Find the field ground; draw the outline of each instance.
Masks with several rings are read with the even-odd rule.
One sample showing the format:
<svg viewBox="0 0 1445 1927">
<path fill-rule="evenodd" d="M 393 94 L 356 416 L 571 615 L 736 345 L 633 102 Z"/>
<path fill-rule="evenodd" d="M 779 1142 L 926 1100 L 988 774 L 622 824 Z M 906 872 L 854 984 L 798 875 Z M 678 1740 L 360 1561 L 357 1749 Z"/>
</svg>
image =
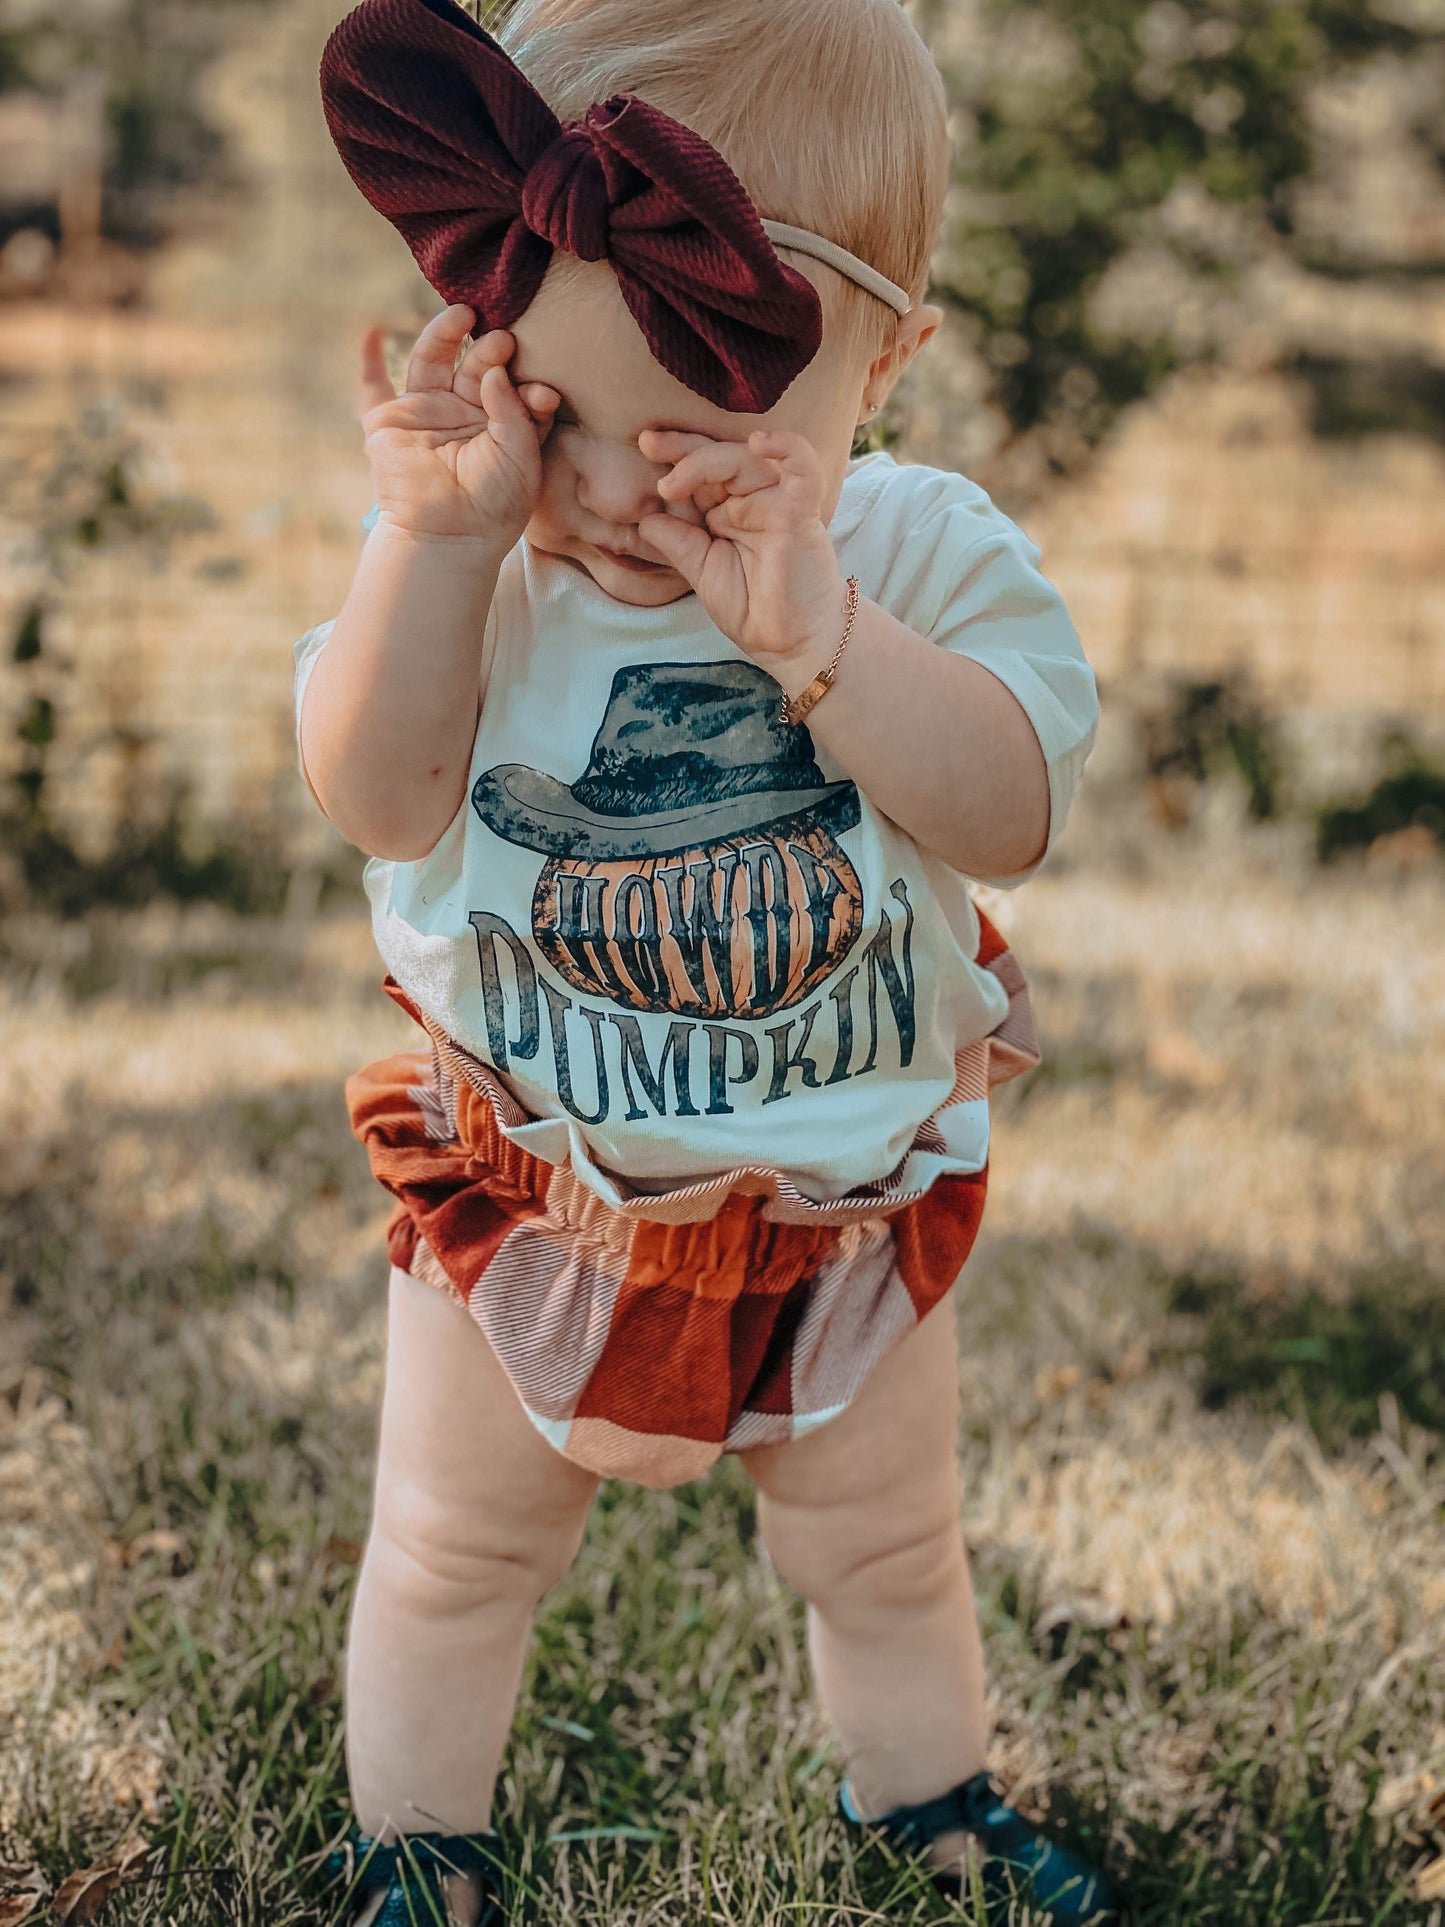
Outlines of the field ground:
<svg viewBox="0 0 1445 1927">
<path fill-rule="evenodd" d="M 1048 1055 L 1042 1072 L 1000 1094 L 990 1209 L 956 1301 L 963 1336 L 965 1501 L 998 1715 L 994 1764 L 1018 1801 L 1104 1836 L 1150 1927 L 1445 1927 L 1445 913 L 1438 860 L 1312 867 L 1303 820 L 1249 830 L 1223 787 L 1188 830 L 1169 836 L 1103 764 L 1048 875 L 990 906 L 1030 973 Z M 299 888 L 284 919 L 241 919 L 207 908 L 4 923 L 0 1039 L 13 1093 L 0 1190 L 0 1927 L 18 1923 L 27 1868 L 53 1884 L 138 1834 L 147 1845 L 104 1919 L 192 1927 L 293 1927 L 337 1918 L 319 1862 L 346 1822 L 337 1665 L 366 1509 L 382 1365 L 383 1199 L 348 1131 L 340 1087 L 349 1070 L 414 1038 L 389 1000 L 358 907 L 311 918 Z M 6 769 L 28 703 L 55 699 L 52 797 L 80 843 L 101 851 L 125 800 L 186 769 L 211 821 L 284 820 L 318 866 L 332 857 L 293 766 L 288 645 L 342 597 L 369 493 L 348 393 L 361 321 L 416 317 L 416 275 L 342 176 L 317 114 L 314 61 L 338 0 L 301 0 L 242 31 L 211 85 L 247 185 L 241 206 L 199 208 L 131 311 L 16 304 L 0 315 L 0 456 L 16 483 L 0 539 L 16 547 L 64 466 L 130 443 L 139 498 L 186 525 L 165 568 L 144 540 L 95 550 L 46 615 L 44 648 L 0 690 Z M 848 1849 L 831 1817 L 839 1765 L 809 1706 L 798 1610 L 759 1557 L 746 1483 L 732 1467 L 671 1495 L 607 1489 L 579 1564 L 542 1615 L 500 1814 L 538 1927 L 797 1927 L 946 1918 L 912 1872 Z M 1092 475 L 1027 516 L 1112 697 L 1140 677 L 1249 670 L 1270 713 L 1309 743 L 1323 797 L 1359 781 L 1346 737 L 1445 727 L 1444 456 L 1422 440 L 1315 443 L 1290 385 L 1242 365 L 1182 381 L 1126 423 Z M 952 466 L 975 404 L 960 364 L 939 355 L 908 397 L 904 454 Z M 0 634 L 56 589 L 35 558 L 0 590 Z M 1365 326 L 1368 291 L 1334 288 L 1331 327 Z M 1410 328 L 1436 352 L 1445 316 L 1412 293 Z"/>
<path fill-rule="evenodd" d="M 1224 809 L 1182 837 L 1109 833 L 1122 808 L 1104 785 L 1085 805 L 1055 872 L 993 904 L 1032 978 L 1049 1056 L 1043 1072 L 1002 1094 L 987 1228 L 957 1296 L 964 1346 L 966 1517 L 986 1627 L 998 1727 L 994 1763 L 1018 1800 L 1105 1833 L 1149 1923 L 1358 1927 L 1445 1920 L 1445 917 L 1436 870 L 1311 869 L 1286 832 L 1241 832 Z M 337 1660 L 365 1515 L 381 1361 L 384 1200 L 346 1128 L 344 1074 L 409 1037 L 355 913 L 295 924 L 160 911 L 68 926 L 13 920 L 0 1049 L 18 1076 L 3 1187 L 6 1318 L 0 1458 L 0 1705 L 12 1725 L 0 1775 L 5 1854 L 58 1880 L 138 1829 L 157 1850 L 105 1919 L 280 1926 L 335 1918 L 317 1857 L 345 1823 Z M 848 1850 L 830 1816 L 839 1766 L 809 1707 L 797 1609 L 759 1557 L 746 1482 L 728 1469 L 672 1494 L 606 1489 L 576 1571 L 546 1604 L 503 1788 L 503 1818 L 540 1923 L 784 1923 L 944 1919 L 910 1872 Z"/>
</svg>

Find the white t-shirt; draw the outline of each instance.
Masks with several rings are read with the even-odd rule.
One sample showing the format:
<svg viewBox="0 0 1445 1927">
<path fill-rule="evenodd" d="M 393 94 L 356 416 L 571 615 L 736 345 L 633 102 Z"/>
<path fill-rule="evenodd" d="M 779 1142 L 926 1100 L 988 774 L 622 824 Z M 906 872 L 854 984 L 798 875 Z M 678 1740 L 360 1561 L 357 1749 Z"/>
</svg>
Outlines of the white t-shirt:
<svg viewBox="0 0 1445 1927">
<path fill-rule="evenodd" d="M 741 1169 L 782 1173 L 804 1200 L 837 1201 L 861 1189 L 918 1192 L 944 1171 L 978 1171 L 988 1152 L 987 1098 L 949 1104 L 959 1051 L 996 1029 L 1008 1005 L 1000 978 L 975 962 L 980 926 L 965 880 L 877 811 L 803 726 L 780 723 L 777 686 L 713 624 L 695 595 L 651 610 L 614 600 L 579 567 L 522 542 L 505 559 L 486 629 L 487 690 L 463 803 L 431 852 L 412 862 L 369 858 L 363 872 L 377 946 L 389 972 L 423 1011 L 487 1066 L 530 1115 L 507 1133 L 546 1162 L 564 1163 L 608 1200 L 690 1186 Z M 1059 594 L 1038 571 L 1039 549 L 965 477 L 873 453 L 850 464 L 829 529 L 844 573 L 911 629 L 988 667 L 1020 700 L 1046 752 L 1053 848 L 1097 728 L 1096 683 Z M 333 625 L 325 622 L 295 643 L 297 728 L 308 675 Z M 1029 874 L 982 880 L 1012 888 Z"/>
</svg>

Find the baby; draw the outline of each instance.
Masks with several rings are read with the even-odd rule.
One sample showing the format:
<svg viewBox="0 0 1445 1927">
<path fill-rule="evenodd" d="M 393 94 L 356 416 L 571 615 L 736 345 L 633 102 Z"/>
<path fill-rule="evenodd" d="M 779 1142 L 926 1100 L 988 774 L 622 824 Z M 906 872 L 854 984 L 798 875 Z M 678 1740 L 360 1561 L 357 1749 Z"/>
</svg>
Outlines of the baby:
<svg viewBox="0 0 1445 1927">
<path fill-rule="evenodd" d="M 1107 1877 L 1003 1803 L 989 1781 L 982 1654 L 960 1524 L 953 1284 L 978 1230 L 987 1172 L 989 1087 L 1038 1061 L 1022 974 L 965 881 L 1019 884 L 1056 842 L 1096 727 L 1095 682 L 1033 544 L 964 477 L 850 449 L 943 314 L 922 299 L 949 171 L 943 88 L 896 0 L 520 0 L 497 43 L 449 0 L 363 0 L 327 44 L 322 99 L 342 160 L 449 304 L 419 334 L 398 396 L 374 329 L 364 342 L 361 411 L 378 503 L 343 610 L 296 645 L 300 765 L 325 816 L 362 851 L 386 989 L 428 1041 L 356 1072 L 346 1086 L 352 1124 L 391 1195 L 388 1356 L 373 1518 L 347 1642 L 347 1745 L 357 1827 L 339 1862 L 382 1927 L 446 1903 L 463 1926 L 507 1918 L 491 1804 L 536 1604 L 573 1559 L 601 1476 L 671 1486 L 733 1451 L 756 1483 L 759 1531 L 778 1570 L 807 1600 L 811 1668 L 846 1761 L 842 1816 L 925 1855 L 946 1891 L 972 1854 L 991 1897 L 1020 1893 L 1061 1923 L 1120 1918 Z"/>
</svg>

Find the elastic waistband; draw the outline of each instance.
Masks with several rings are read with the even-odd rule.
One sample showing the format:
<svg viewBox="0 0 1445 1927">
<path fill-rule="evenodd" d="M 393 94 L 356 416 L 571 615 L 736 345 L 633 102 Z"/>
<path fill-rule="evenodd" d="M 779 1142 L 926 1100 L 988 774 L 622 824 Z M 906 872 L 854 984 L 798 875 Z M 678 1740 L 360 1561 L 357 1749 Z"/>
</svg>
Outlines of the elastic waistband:
<svg viewBox="0 0 1445 1927">
<path fill-rule="evenodd" d="M 838 1242 L 839 1226 L 772 1224 L 762 1216 L 770 1191 L 753 1180 L 719 1192 L 709 1214 L 679 1224 L 666 1216 L 650 1219 L 644 1206 L 622 1213 L 566 1167 L 543 1161 L 510 1138 L 503 1124 L 521 1125 L 534 1120 L 500 1085 L 477 1088 L 475 1061 L 388 976 L 383 988 L 428 1033 L 440 1071 L 447 1080 L 456 1136 L 495 1202 L 524 1216 L 538 1215 L 580 1244 L 620 1251 L 630 1250 L 640 1223 L 649 1225 L 660 1235 L 659 1253 L 665 1263 L 728 1271 L 745 1253 L 749 1264 L 768 1272 L 780 1268 L 790 1282 L 818 1252 Z M 499 1106 L 511 1102 L 516 1119 L 499 1116 Z"/>
<path fill-rule="evenodd" d="M 617 1215 L 627 1222 L 679 1227 L 710 1222 L 736 1197 L 747 1201 L 745 1209 L 774 1223 L 811 1228 L 873 1227 L 918 1203 L 937 1182 L 971 1181 L 982 1171 L 982 1162 L 939 1174 L 936 1155 L 942 1142 L 931 1121 L 891 1172 L 837 1197 L 816 1200 L 805 1193 L 786 1170 L 770 1164 L 741 1164 L 709 1174 L 680 1178 L 657 1189 L 637 1190 L 624 1175 L 601 1164 L 592 1169 L 600 1184 L 589 1182 L 587 1165 L 575 1170 L 570 1153 L 554 1164 L 521 1147 L 515 1135 L 544 1122 L 524 1107 L 493 1068 L 453 1038 L 387 972 L 382 988 L 428 1035 L 442 1087 L 439 1093 L 446 1134 L 462 1141 L 478 1161 L 493 1170 L 499 1190 L 523 1203 L 563 1189 L 553 1175 L 564 1171 L 568 1184 L 589 1195 L 577 1201 L 579 1213 Z M 994 1057 L 1018 1059 L 1000 1074 L 1013 1075 L 1029 1059 L 1002 1039 L 1002 1025 L 998 1036 L 978 1041 L 957 1054 L 954 1088 L 939 1112 L 968 1099 L 985 1097 L 995 1075 Z M 603 1196 L 600 1183 L 614 1194 Z"/>
<path fill-rule="evenodd" d="M 635 1283 L 662 1283 L 686 1276 L 697 1297 L 733 1297 L 743 1276 L 754 1292 L 783 1293 L 815 1272 L 822 1259 L 835 1255 L 847 1261 L 890 1238 L 885 1213 L 844 1224 L 780 1222 L 765 1215 L 771 1192 L 752 1181 L 721 1191 L 708 1215 L 683 1222 L 649 1218 L 644 1210 L 619 1211 L 566 1166 L 547 1163 L 514 1142 L 505 1132 L 494 1092 L 478 1089 L 468 1072 L 474 1061 L 419 1011 L 403 990 L 389 982 L 388 993 L 421 1022 L 431 1040 L 435 1061 L 446 1081 L 439 1092 L 446 1125 L 454 1127 L 451 1156 L 465 1160 L 467 1179 L 508 1217 L 532 1222 L 566 1244 L 613 1256 Z M 437 1141 L 436 1155 L 445 1160 L 447 1147 Z M 517 1106 L 519 1122 L 529 1115 Z"/>
</svg>

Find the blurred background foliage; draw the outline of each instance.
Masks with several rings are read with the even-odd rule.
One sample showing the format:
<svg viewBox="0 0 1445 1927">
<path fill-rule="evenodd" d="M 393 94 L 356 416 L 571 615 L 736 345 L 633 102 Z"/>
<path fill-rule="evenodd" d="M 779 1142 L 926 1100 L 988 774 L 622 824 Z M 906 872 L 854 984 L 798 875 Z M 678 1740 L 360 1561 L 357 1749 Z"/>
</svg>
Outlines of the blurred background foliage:
<svg viewBox="0 0 1445 1927">
<path fill-rule="evenodd" d="M 923 22 L 947 75 L 955 106 L 955 182 L 935 285 L 966 321 L 966 337 L 989 369 L 992 396 L 1013 438 L 1030 437 L 1052 470 L 1077 468 L 1126 404 L 1144 397 L 1181 364 L 1215 358 L 1243 333 L 1269 325 L 1250 289 L 1272 265 L 1327 279 L 1382 281 L 1445 274 L 1438 230 L 1418 247 L 1403 246 L 1349 220 L 1349 208 L 1319 202 L 1340 143 L 1326 104 L 1365 73 L 1392 96 L 1390 139 L 1427 194 L 1445 166 L 1445 7 L 1425 0 L 1048 0 L 1018 6 L 1010 0 L 925 0 Z M 1370 370 L 1305 353 L 1285 335 L 1252 343 L 1254 352 L 1294 363 L 1317 387 L 1321 430 L 1409 426 L 1437 433 L 1445 423 L 1442 374 L 1412 358 Z"/>
<path fill-rule="evenodd" d="M 965 468 L 1013 512 L 1047 516 L 1062 487 L 1087 484 L 1127 415 L 1201 369 L 1275 380 L 1300 397 L 1307 435 L 1326 445 L 1438 445 L 1445 427 L 1445 0 L 913 0 L 912 11 L 947 77 L 955 168 L 933 279 L 948 318 L 939 350 L 869 434 L 870 445 Z M 295 563 L 301 512 L 288 490 L 321 439 L 341 448 L 339 355 L 300 366 L 302 336 L 352 318 L 333 288 L 302 285 L 310 234 L 293 236 L 290 261 L 249 261 L 246 225 L 283 194 L 325 205 L 316 219 L 359 237 L 330 280 L 355 276 L 359 250 L 386 262 L 384 238 L 320 152 L 311 45 L 341 9 L 307 0 L 76 0 L 59 12 L 37 0 L 4 0 L 0 12 L 0 320 L 90 313 L 178 319 L 179 263 L 206 250 L 235 259 L 225 294 L 214 266 L 187 318 L 220 350 L 254 328 L 293 404 L 282 495 L 248 507 Z M 71 382 L 70 420 L 14 430 L 0 488 L 12 572 L 0 737 L 8 740 L 0 805 L 0 901 L 75 914 L 86 904 L 216 895 L 240 910 L 294 904 L 297 861 L 303 902 L 355 884 L 355 858 L 334 844 L 295 857 L 299 811 L 279 735 L 272 790 L 208 805 L 201 760 L 131 676 L 95 677 L 77 629 L 95 596 L 141 595 L 159 625 L 196 619 L 119 583 L 194 578 L 193 609 L 204 622 L 278 559 L 239 528 L 231 484 L 155 455 L 185 382 L 171 369 L 124 367 L 112 381 Z M 1161 823 L 1184 831 L 1210 785 L 1235 784 L 1255 824 L 1303 809 L 1322 860 L 1409 830 L 1422 850 L 1438 849 L 1444 776 L 1431 741 L 1399 742 L 1409 717 L 1387 716 L 1376 754 L 1335 778 L 1298 782 L 1298 747 L 1279 723 L 1279 691 L 1255 682 L 1244 637 L 1231 665 L 1171 661 L 1133 707 L 1131 769 Z M 284 114 L 228 102 L 228 74 L 267 62 Z M 410 264 L 361 283 L 420 316 Z M 36 380 L 0 343 L 0 411 Z M 81 836 L 74 821 L 104 790 L 110 833 Z M 1432 661 L 1432 608 L 1402 618 Z M 338 549 L 352 538 L 344 516 L 309 535 Z M 1261 566 L 1223 544 L 1217 574 Z M 495 26 L 507 0 L 468 0 L 477 17 Z M 306 53 L 276 80 L 299 34 Z M 1149 636 L 1129 647 L 1150 670 Z"/>
<path fill-rule="evenodd" d="M 99 147 L 102 232 L 115 241 L 145 250 L 165 241 L 172 200 L 181 190 L 238 185 L 223 137 L 198 100 L 198 81 L 225 42 L 232 17 L 272 0 L 206 0 L 200 5 L 179 0 L 72 0 L 63 9 L 10 0 L 0 15 L 0 92 L 50 102 L 51 155 L 32 150 L 29 166 L 12 172 L 4 202 L 0 241 L 24 229 L 59 243 L 67 156 L 58 150 L 88 143 Z"/>
<path fill-rule="evenodd" d="M 1072 468 L 1106 433 L 1121 407 L 1145 396 L 1180 365 L 1214 356 L 1258 319 L 1247 297 L 1250 274 L 1269 262 L 1338 281 L 1445 278 L 1445 245 L 1434 222 L 1415 244 L 1357 221 L 1330 188 L 1341 145 L 1340 90 L 1363 76 L 1390 94 L 1389 135 L 1416 199 L 1445 184 L 1445 4 L 1437 0 L 923 0 L 912 9 L 945 73 L 953 106 L 954 188 L 940 245 L 934 291 L 963 317 L 1012 438 L 1037 437 L 1056 469 Z M 275 7 L 272 0 L 78 0 L 59 13 L 35 0 L 9 0 L 0 19 L 0 94 L 49 102 L 58 121 L 65 102 L 98 90 L 102 233 L 141 250 L 163 244 L 181 205 L 244 184 L 199 95 L 198 81 L 232 35 L 234 18 Z M 1302 354 L 1298 364 L 1319 387 L 1321 430 L 1400 426 L 1438 433 L 1445 422 L 1445 372 L 1414 362 L 1393 370 L 1394 403 L 1351 403 L 1349 378 Z M 60 242 L 63 166 L 31 163 L 0 195 L 0 247 L 26 234 L 21 266 L 10 264 L 9 286 L 42 276 L 22 260 L 38 235 Z M 474 15 L 495 25 L 507 5 L 471 0 Z"/>
</svg>

